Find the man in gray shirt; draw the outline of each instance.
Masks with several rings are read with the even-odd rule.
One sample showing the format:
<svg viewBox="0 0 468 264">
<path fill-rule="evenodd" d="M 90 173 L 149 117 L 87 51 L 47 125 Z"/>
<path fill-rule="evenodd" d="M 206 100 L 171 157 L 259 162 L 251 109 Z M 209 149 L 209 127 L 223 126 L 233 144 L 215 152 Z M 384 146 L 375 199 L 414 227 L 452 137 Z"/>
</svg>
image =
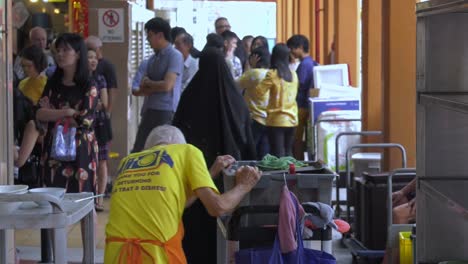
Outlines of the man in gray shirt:
<svg viewBox="0 0 468 264">
<path fill-rule="evenodd" d="M 157 17 L 148 21 L 145 25 L 145 30 L 147 34 L 147 40 L 156 53 L 148 59 L 146 74 L 142 79 L 140 83 L 139 89 L 133 91 L 133 96 L 145 96 L 144 103 L 141 112 L 142 119 L 137 132 L 136 138 L 132 152 L 138 152 L 143 150 L 147 137 L 153 128 L 165 124 L 170 124 L 179 101 L 181 92 L 181 83 L 183 68 L 184 64 L 182 54 L 171 45 L 170 40 L 170 24 L 161 18 Z"/>
</svg>

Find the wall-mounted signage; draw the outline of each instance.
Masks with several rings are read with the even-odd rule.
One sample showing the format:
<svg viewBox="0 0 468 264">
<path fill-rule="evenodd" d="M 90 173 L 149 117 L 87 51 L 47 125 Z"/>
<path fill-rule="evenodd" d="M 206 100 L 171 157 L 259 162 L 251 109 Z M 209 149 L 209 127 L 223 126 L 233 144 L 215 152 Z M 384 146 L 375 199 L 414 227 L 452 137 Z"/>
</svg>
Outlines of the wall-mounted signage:
<svg viewBox="0 0 468 264">
<path fill-rule="evenodd" d="M 124 10 L 121 8 L 99 8 L 98 11 L 98 15 L 99 23 L 98 32 L 100 39 L 104 42 L 124 42 L 125 38 L 124 29 Z"/>
</svg>

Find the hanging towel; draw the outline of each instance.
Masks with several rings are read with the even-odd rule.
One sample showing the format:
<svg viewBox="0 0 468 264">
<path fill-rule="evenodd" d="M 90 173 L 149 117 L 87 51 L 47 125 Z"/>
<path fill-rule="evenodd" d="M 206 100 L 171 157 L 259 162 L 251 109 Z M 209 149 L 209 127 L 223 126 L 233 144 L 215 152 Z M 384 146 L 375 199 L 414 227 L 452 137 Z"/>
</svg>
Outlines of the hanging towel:
<svg viewBox="0 0 468 264">
<path fill-rule="evenodd" d="M 297 244 L 295 235 L 296 233 L 296 207 L 295 203 L 293 199 L 297 201 L 297 197 L 293 193 L 289 191 L 288 187 L 284 185 L 281 193 L 279 207 L 278 230 L 278 234 L 280 243 L 281 253 L 287 253 L 293 251 L 297 249 Z M 301 219 L 304 215 L 304 210 L 298 201 L 299 212 L 299 216 Z"/>
</svg>

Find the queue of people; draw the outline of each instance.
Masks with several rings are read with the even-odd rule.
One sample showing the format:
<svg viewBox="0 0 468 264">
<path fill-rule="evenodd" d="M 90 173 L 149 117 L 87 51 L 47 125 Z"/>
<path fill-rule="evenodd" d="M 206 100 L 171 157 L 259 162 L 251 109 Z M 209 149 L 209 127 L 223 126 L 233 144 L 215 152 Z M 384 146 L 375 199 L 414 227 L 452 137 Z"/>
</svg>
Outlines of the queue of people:
<svg viewBox="0 0 468 264">
<path fill-rule="evenodd" d="M 182 246 L 189 263 L 216 263 L 216 226 L 214 216 L 231 210 L 255 184 L 260 175 L 257 169 L 247 167 L 239 172 L 239 189 L 225 191 L 219 176 L 220 171 L 236 160 L 257 159 L 258 137 L 252 128 L 254 118 L 251 109 L 258 109 L 259 124 L 265 128 L 262 137 L 264 146 L 272 145 L 271 150 L 277 155 L 291 154 L 293 130 L 297 123 L 297 108 L 296 104 L 297 84 L 297 74 L 289 70 L 289 48 L 283 44 L 276 45 L 270 58 L 267 40 L 262 37 L 252 38 L 252 51 L 239 52 L 244 46 L 235 33 L 231 31 L 226 18 L 216 20 L 217 33 L 207 37 L 207 46 L 198 54 L 193 46 L 193 39 L 188 32 L 179 28 L 172 39 L 170 25 L 162 18 L 153 18 L 144 25 L 148 40 L 155 53 L 141 64 L 133 83 L 133 96 L 144 96 L 144 104 L 141 110 L 142 119 L 131 155 L 125 159 L 137 158 L 156 145 L 164 145 L 165 151 L 159 162 L 163 161 L 172 167 L 176 164 L 184 169 L 174 172 L 180 180 L 176 196 L 183 195 L 177 201 L 186 201 L 189 197 L 188 189 L 200 199 L 194 200 L 188 208 L 181 207 L 172 213 L 175 217 L 169 224 L 168 233 L 138 234 L 125 233 L 119 222 L 127 214 L 123 201 L 112 202 L 109 223 L 107 230 L 109 253 L 121 246 L 122 240 L 132 236 L 148 239 L 158 244 L 185 230 Z M 44 47 L 32 44 L 21 55 L 22 66 L 28 77 L 20 82 L 19 91 L 32 100 L 28 115 L 21 126 L 16 164 L 21 167 L 34 148 L 39 149 L 40 160 L 38 177 L 34 182 L 35 186 L 64 187 L 69 193 L 86 191 L 101 194 L 105 191 L 107 179 L 107 163 L 111 131 L 106 123 L 110 116 L 116 84 L 115 69 L 102 56 L 102 43 L 95 35 L 84 39 L 77 34 L 63 33 L 50 45 L 55 64 L 46 64 Z M 55 136 L 60 125 L 75 128 L 74 158 L 64 161 L 55 155 Z M 164 138 L 164 133 L 182 133 L 184 140 L 148 143 L 153 132 Z M 247 83 L 249 78 L 242 75 L 247 69 L 256 74 L 258 81 L 250 84 L 249 98 L 243 96 L 243 89 L 239 84 Z M 165 181 L 147 188 L 161 192 L 161 199 L 167 199 Z M 111 198 L 117 200 L 128 195 L 134 198 L 140 193 L 119 193 L 115 187 Z M 122 167 L 117 181 L 132 170 Z M 97 199 L 95 209 L 99 211 L 103 210 L 102 199 Z M 209 175 L 207 164 L 213 164 L 212 177 L 202 176 Z M 115 258 L 116 254 L 106 254 L 106 260 Z M 155 253 L 157 259 L 164 259 L 160 253 Z M 195 224 L 201 227 L 197 229 L 189 228 Z M 262 98 L 261 105 L 256 105 L 259 101 L 257 97 Z M 182 155 L 186 149 L 191 155 Z M 161 167 L 154 167 L 152 173 Z M 181 235 L 176 241 L 182 242 Z M 245 54 L 251 54 L 247 60 Z M 176 127 L 167 127 L 170 123 Z"/>
<path fill-rule="evenodd" d="M 86 40 L 77 34 L 69 33 L 62 33 L 50 43 L 50 49 L 46 50 L 46 31 L 38 26 L 30 31 L 30 45 L 21 51 L 16 59 L 22 67 L 22 71 L 15 71 L 16 80 L 14 87 L 15 142 L 16 148 L 14 161 L 18 171 L 15 177 L 15 182 L 28 185 L 32 188 L 45 186 L 65 188 L 69 192 L 88 191 L 103 194 L 107 183 L 107 162 L 109 145 L 112 138 L 110 125 L 111 93 L 107 90 L 117 87 L 114 67 L 104 60 L 100 48 L 102 44 L 97 37 L 91 36 Z M 74 159 L 65 159 L 55 156 L 57 129 L 60 125 L 73 128 L 63 131 L 74 131 L 74 141 L 71 147 Z M 96 199 L 96 211 L 103 211 L 103 199 Z M 109 123 L 104 128 L 101 123 Z M 102 134 L 108 135 L 103 139 Z"/>
<path fill-rule="evenodd" d="M 294 156 L 302 160 L 305 149 L 304 136 L 309 115 L 307 98 L 313 83 L 313 67 L 318 65 L 309 54 L 309 41 L 304 35 L 293 35 L 285 44 L 279 43 L 274 46 L 271 53 L 267 39 L 262 36 L 247 36 L 240 40 L 225 17 L 218 18 L 215 23 L 216 32 L 208 35 L 206 44 L 201 52 L 194 48 L 192 36 L 183 28 L 172 28 L 164 19 L 156 17 L 146 23 L 144 29 L 154 54 L 140 64 L 132 84 L 132 95 L 144 97 L 139 127 L 131 154 L 121 161 L 112 191 L 109 220 L 106 229 L 105 263 L 216 263 L 216 217 L 230 212 L 255 185 L 262 175 L 257 168 L 246 166 L 239 169 L 236 175 L 236 187 L 226 191 L 219 173 L 237 160 L 258 160 L 268 153 L 278 156 Z M 20 116 L 15 124 L 17 151 L 15 158 L 15 165 L 22 168 L 33 154 L 39 157 L 36 180 L 27 179 L 19 173 L 17 181 L 36 186 L 64 187 L 68 192 L 92 192 L 99 194 L 105 193 L 108 175 L 107 163 L 112 135 L 110 117 L 117 84 L 114 66 L 102 56 L 102 41 L 93 35 L 85 39 L 74 33 L 63 33 L 51 45 L 53 63 L 48 63 L 44 45 L 33 43 L 19 55 L 25 77 L 17 86 L 16 115 Z M 74 145 L 75 158 L 63 161 L 54 155 L 54 139 L 59 125 L 75 128 Z M 96 211 L 104 210 L 102 197 L 96 200 Z M 31 37 L 43 32 L 39 29 L 34 29 Z"/>
</svg>

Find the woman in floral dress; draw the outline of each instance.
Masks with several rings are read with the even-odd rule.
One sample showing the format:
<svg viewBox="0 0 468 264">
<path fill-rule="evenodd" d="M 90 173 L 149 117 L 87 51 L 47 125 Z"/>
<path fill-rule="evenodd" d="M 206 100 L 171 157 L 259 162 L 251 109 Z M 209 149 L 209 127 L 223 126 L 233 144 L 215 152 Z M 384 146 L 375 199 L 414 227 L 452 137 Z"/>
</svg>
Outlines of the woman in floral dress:
<svg viewBox="0 0 468 264">
<path fill-rule="evenodd" d="M 39 102 L 39 107 L 36 113 L 36 118 L 39 125 L 45 133 L 43 152 L 41 159 L 44 165 L 43 182 L 46 186 L 65 188 L 67 192 L 95 192 L 97 159 L 98 149 L 94 134 L 93 125 L 95 109 L 97 104 L 97 89 L 89 74 L 87 56 L 87 50 L 83 38 L 77 34 L 69 33 L 63 33 L 55 41 L 57 68 L 52 77 L 48 80 L 42 96 Z M 56 124 L 65 120 L 69 121 L 76 129 L 76 157 L 74 161 L 58 161 L 50 156 Z"/>
<path fill-rule="evenodd" d="M 108 101 L 108 92 L 106 80 L 104 76 L 96 72 L 98 61 L 96 50 L 88 48 L 87 56 L 89 69 L 91 78 L 95 81 L 98 92 L 98 105 L 96 109 L 96 113 L 94 123 L 96 140 L 99 148 L 98 157 L 97 182 L 96 194 L 104 194 L 107 186 L 108 170 L 107 162 L 109 158 L 109 154 L 110 138 L 111 132 L 108 126 L 106 126 L 106 122 L 109 122 Z M 95 209 L 99 212 L 104 210 L 103 197 L 101 196 L 96 199 Z"/>
</svg>

